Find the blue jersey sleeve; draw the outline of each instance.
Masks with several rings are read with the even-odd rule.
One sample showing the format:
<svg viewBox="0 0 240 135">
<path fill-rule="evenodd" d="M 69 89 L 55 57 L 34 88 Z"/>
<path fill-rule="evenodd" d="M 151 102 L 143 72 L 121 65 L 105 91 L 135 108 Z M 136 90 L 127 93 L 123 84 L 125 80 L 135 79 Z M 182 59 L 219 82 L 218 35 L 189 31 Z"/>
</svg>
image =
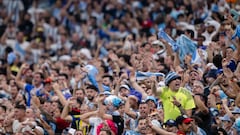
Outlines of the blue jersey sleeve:
<svg viewBox="0 0 240 135">
<path fill-rule="evenodd" d="M 25 89 L 26 92 L 30 92 L 34 87 L 33 85 L 27 84 L 26 84 L 24 89 Z"/>
</svg>

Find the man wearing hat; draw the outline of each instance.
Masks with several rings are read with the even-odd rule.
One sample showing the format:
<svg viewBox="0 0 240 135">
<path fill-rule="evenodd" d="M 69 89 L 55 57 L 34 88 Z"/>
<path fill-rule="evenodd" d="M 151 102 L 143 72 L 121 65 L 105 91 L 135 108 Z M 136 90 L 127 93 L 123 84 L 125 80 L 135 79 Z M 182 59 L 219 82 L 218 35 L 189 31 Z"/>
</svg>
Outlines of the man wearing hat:
<svg viewBox="0 0 240 135">
<path fill-rule="evenodd" d="M 190 118 L 185 115 L 181 115 L 176 118 L 176 123 L 178 128 L 177 135 L 186 135 L 186 134 L 191 132 L 192 126 L 191 122 L 194 120 Z"/>
<path fill-rule="evenodd" d="M 176 121 L 171 119 L 167 120 L 163 125 L 165 126 L 165 130 L 169 132 L 173 132 L 176 133 L 178 129 L 177 128 Z"/>
<path fill-rule="evenodd" d="M 172 126 L 176 126 L 177 128 L 176 130 L 172 131 L 167 131 L 163 129 L 159 128 L 158 127 L 153 125 L 154 124 L 149 123 L 149 125 L 153 130 L 159 134 L 170 135 L 186 135 L 190 133 L 192 129 L 192 124 L 191 124 L 193 120 L 193 119 L 190 118 L 185 115 L 181 115 L 177 117 L 176 121 L 173 120 L 169 120 L 164 123 L 166 126 L 166 124 L 170 124 Z"/>
<path fill-rule="evenodd" d="M 223 127 L 228 134 L 232 134 L 233 130 L 232 127 L 234 123 L 234 120 L 233 122 L 228 114 L 223 115 L 225 116 L 219 118 L 221 121 L 221 123 Z"/>
<path fill-rule="evenodd" d="M 176 117 L 182 114 L 186 114 L 190 117 L 192 113 L 192 109 L 195 108 L 195 104 L 193 98 L 191 94 L 187 89 L 180 87 L 181 81 L 181 77 L 175 72 L 169 72 L 165 79 L 165 86 L 158 89 L 158 93 L 160 94 L 160 99 L 162 100 L 164 112 L 164 122 L 165 122 L 169 119 L 176 119 Z"/>
<path fill-rule="evenodd" d="M 153 96 L 147 96 L 147 99 L 146 97 L 145 101 L 148 105 L 151 113 L 153 111 L 157 108 L 157 99 Z"/>
<path fill-rule="evenodd" d="M 151 43 L 152 44 L 153 52 L 154 53 L 153 56 L 154 59 L 159 59 L 160 56 L 164 57 L 165 55 L 166 57 L 166 48 L 164 44 L 160 41 L 158 40 L 156 40 Z"/>
<path fill-rule="evenodd" d="M 119 91 L 120 95 L 123 97 L 127 97 L 130 93 L 130 87 L 128 85 L 124 84 L 120 86 Z"/>
<path fill-rule="evenodd" d="M 205 23 L 206 30 L 202 35 L 207 39 L 202 43 L 205 45 L 209 44 L 207 43 L 211 41 L 212 41 L 213 36 L 217 33 L 220 27 L 220 25 L 217 21 L 213 20 L 210 20 Z"/>
</svg>

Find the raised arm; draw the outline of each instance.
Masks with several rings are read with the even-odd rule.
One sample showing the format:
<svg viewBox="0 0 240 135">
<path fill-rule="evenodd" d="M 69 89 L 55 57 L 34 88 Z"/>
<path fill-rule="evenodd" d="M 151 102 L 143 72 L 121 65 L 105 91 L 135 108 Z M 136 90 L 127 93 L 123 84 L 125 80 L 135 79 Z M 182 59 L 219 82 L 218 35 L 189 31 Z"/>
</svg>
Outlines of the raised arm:
<svg viewBox="0 0 240 135">
<path fill-rule="evenodd" d="M 89 117 L 96 115 L 98 115 L 98 111 L 90 111 L 92 112 L 88 112 L 84 114 L 80 115 L 80 119 L 85 122 L 88 123 L 89 123 Z"/>
<path fill-rule="evenodd" d="M 23 64 L 20 68 L 19 72 L 17 73 L 16 80 L 17 85 L 22 89 L 26 89 L 24 87 L 25 84 L 26 83 L 21 80 L 22 72 L 28 69 L 30 67 L 26 64 Z"/>
<path fill-rule="evenodd" d="M 131 96 L 129 96 L 125 105 L 125 112 L 126 114 L 134 119 L 138 118 L 137 117 L 137 113 L 131 110 L 130 107 L 130 101 L 128 101 L 132 98 L 135 98 Z"/>
<path fill-rule="evenodd" d="M 151 88 L 154 95 L 154 96 L 158 96 L 157 90 L 157 86 L 158 84 L 155 76 L 151 77 L 150 76 L 150 80 L 152 84 L 151 83 Z"/>
<path fill-rule="evenodd" d="M 103 119 L 113 120 L 113 119 L 112 115 L 106 114 L 105 111 L 103 104 L 102 104 L 105 98 L 103 94 L 100 94 L 98 98 L 98 104 L 99 108 L 98 112 L 99 116 Z"/>
<path fill-rule="evenodd" d="M 234 121 L 235 121 L 235 119 L 233 115 L 229 109 L 228 106 L 228 100 L 226 99 L 222 99 L 222 104 L 224 108 L 224 110 L 225 110 L 227 115 Z"/>
<path fill-rule="evenodd" d="M 135 72 L 133 69 L 134 68 L 129 68 L 131 72 L 130 73 L 130 77 L 129 75 L 130 79 L 129 77 L 130 81 L 130 82 L 132 86 L 134 89 L 142 94 L 142 98 L 145 99 L 146 99 L 148 95 L 147 94 L 142 87 L 140 87 L 136 81 Z"/>
<path fill-rule="evenodd" d="M 240 51 L 240 40 L 238 38 L 237 42 L 237 46 L 236 44 L 237 49 L 238 50 L 234 51 L 233 56 L 234 60 L 237 61 L 239 60 L 240 56 L 239 57 Z"/>
<path fill-rule="evenodd" d="M 114 91 L 114 95 L 118 95 L 121 83 L 123 79 L 127 79 L 128 78 L 126 73 L 123 73 L 119 78 L 117 81 L 116 86 Z"/>
<path fill-rule="evenodd" d="M 239 93 L 239 88 L 237 84 L 234 80 L 234 75 L 232 71 L 228 68 L 227 67 L 223 67 L 223 71 L 225 76 L 226 76 L 227 80 L 227 82 L 230 86 L 230 87 L 233 89 L 229 91 L 229 89 L 228 89 L 221 84 L 220 85 L 225 94 L 226 94 L 231 98 L 236 98 L 237 93 Z"/>
<path fill-rule="evenodd" d="M 68 114 L 70 110 L 70 107 L 71 101 L 70 101 L 66 102 L 66 104 L 64 106 L 63 110 L 61 114 L 61 119 L 65 119 L 64 120 L 72 122 L 72 120 L 73 120 L 71 116 L 69 115 Z"/>
<path fill-rule="evenodd" d="M 207 114 L 209 113 L 208 109 L 205 105 L 203 101 L 201 99 L 200 95 L 194 95 L 194 100 L 196 105 L 200 110 L 202 113 Z"/>
<path fill-rule="evenodd" d="M 59 87 L 59 84 L 55 83 L 53 85 L 53 89 L 56 94 L 59 98 L 60 102 L 64 107 L 65 105 L 67 102 L 67 101 L 63 95 Z"/>
<path fill-rule="evenodd" d="M 54 135 L 55 134 L 53 130 L 49 124 L 41 118 L 40 117 L 40 122 L 44 129 L 47 131 L 48 135 Z"/>
<path fill-rule="evenodd" d="M 178 135 L 176 133 L 170 132 L 167 131 L 152 124 L 150 120 L 146 120 L 148 121 L 148 126 L 158 134 L 161 135 Z"/>
</svg>

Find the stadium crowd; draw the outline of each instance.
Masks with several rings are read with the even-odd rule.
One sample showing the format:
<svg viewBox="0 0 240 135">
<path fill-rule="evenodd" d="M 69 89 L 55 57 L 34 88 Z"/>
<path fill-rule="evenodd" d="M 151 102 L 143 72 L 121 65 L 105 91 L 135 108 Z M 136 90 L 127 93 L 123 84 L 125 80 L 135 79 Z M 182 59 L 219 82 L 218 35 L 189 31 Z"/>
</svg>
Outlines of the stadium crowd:
<svg viewBox="0 0 240 135">
<path fill-rule="evenodd" d="M 0 0 L 0 135 L 7 135 L 240 135 L 240 24 L 240 0 L 235 0 Z"/>
</svg>

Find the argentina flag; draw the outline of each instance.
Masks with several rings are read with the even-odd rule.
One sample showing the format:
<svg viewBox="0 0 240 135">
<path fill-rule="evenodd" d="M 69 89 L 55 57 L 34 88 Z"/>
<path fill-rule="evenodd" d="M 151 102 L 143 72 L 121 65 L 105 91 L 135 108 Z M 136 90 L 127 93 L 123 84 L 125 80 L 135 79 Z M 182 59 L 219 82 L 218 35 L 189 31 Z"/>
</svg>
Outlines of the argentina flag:
<svg viewBox="0 0 240 135">
<path fill-rule="evenodd" d="M 187 55 L 191 55 L 192 57 L 191 63 L 199 63 L 201 59 L 198 53 L 197 46 L 192 40 L 185 35 L 183 33 L 180 37 L 179 36 L 175 42 L 163 29 L 160 29 L 159 34 L 158 32 L 158 37 L 163 39 L 171 46 L 173 51 L 176 52 L 178 52 L 181 64 L 182 63 L 184 62 L 184 57 Z"/>
</svg>

